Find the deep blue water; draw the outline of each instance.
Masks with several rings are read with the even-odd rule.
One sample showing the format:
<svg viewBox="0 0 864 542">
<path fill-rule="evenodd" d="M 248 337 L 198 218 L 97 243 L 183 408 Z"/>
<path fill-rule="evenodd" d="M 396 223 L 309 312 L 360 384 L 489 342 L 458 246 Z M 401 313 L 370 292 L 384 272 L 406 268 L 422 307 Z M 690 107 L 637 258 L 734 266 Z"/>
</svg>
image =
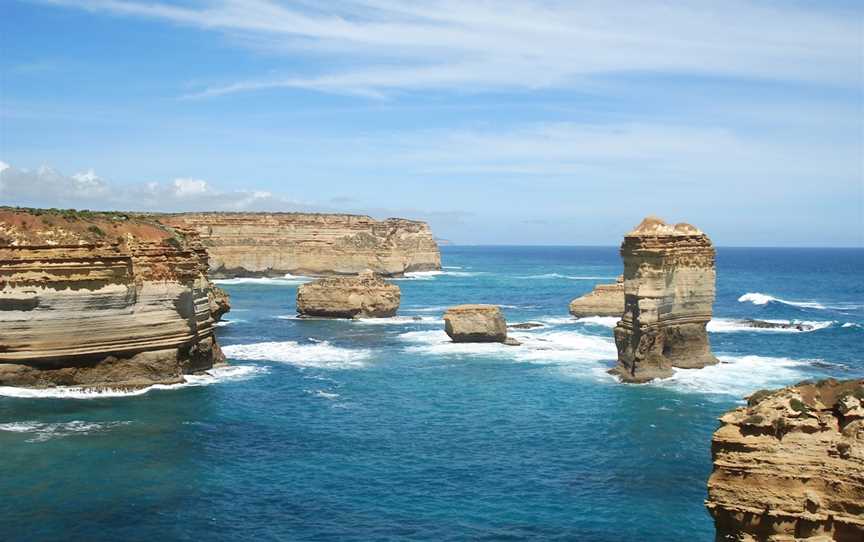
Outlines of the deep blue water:
<svg viewBox="0 0 864 542">
<path fill-rule="evenodd" d="M 604 373 L 615 362 L 609 318 L 577 322 L 566 313 L 568 300 L 621 273 L 617 249 L 561 247 L 444 247 L 444 273 L 403 279 L 400 317 L 379 323 L 293 319 L 297 279 L 228 282 L 234 309 L 218 334 L 235 367 L 191 386 L 126 397 L 77 399 L 0 397 L 0 540 L 448 540 L 711 541 L 714 528 L 702 504 L 710 468 L 710 438 L 719 415 L 752 391 L 821 376 L 848 378 L 864 375 L 860 346 L 864 335 L 864 250 L 719 249 L 718 293 L 711 341 L 723 365 L 679 373 L 667 382 L 638 386 L 618 384 Z M 542 321 L 547 327 L 512 333 L 525 343 L 522 347 L 448 344 L 440 317 L 445 306 L 469 302 L 504 304 L 509 322 Z M 808 321 L 820 329 L 810 332 L 747 331 L 734 323 L 735 317 Z"/>
</svg>

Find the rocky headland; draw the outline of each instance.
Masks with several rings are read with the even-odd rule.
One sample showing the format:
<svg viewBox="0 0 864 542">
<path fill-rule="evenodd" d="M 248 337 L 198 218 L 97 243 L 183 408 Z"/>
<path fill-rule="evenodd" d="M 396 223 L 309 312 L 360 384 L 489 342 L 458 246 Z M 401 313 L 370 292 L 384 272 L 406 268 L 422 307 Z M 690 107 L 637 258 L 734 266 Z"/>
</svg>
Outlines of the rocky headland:
<svg viewBox="0 0 864 542">
<path fill-rule="evenodd" d="M 718 363 L 711 350 L 705 325 L 711 320 L 715 293 L 715 251 L 710 239 L 701 231 L 689 224 L 669 225 L 659 218 L 648 217 L 626 235 L 620 249 L 624 265 L 624 310 L 622 318 L 613 331 L 618 352 L 618 364 L 611 372 L 626 382 L 642 382 L 672 376 L 674 368 L 699 368 Z"/>
<path fill-rule="evenodd" d="M 720 418 L 721 426 L 714 434 L 712 443 L 713 471 L 708 482 L 708 497 L 706 505 L 715 522 L 717 541 L 819 541 L 858 542 L 864 539 L 864 379 L 841 381 L 831 379 L 815 383 L 806 382 L 776 391 L 760 391 L 750 396 L 747 405 L 728 412 Z"/>
<path fill-rule="evenodd" d="M 518 342 L 507 337 L 507 325 L 502 312 L 498 305 L 468 304 L 448 308 L 444 314 L 445 332 L 453 342 L 499 342 L 518 346 Z"/>
<path fill-rule="evenodd" d="M 577 318 L 595 316 L 601 316 L 620 317 L 624 311 L 624 277 L 620 275 L 614 284 L 597 284 L 592 291 L 585 295 L 572 300 L 569 306 L 569 313 Z"/>
<path fill-rule="evenodd" d="M 297 290 L 296 305 L 298 314 L 302 316 L 327 317 L 333 318 L 388 317 L 395 316 L 400 304 L 401 292 L 399 286 L 387 282 L 370 270 L 368 270 L 355 277 L 331 277 L 319 279 L 310 283 L 300 285 Z"/>
<path fill-rule="evenodd" d="M 47 387 L 57 385 L 121 388 L 134 388 L 183 382 L 183 374 L 205 370 L 224 360 L 213 334 L 214 315 L 210 301 L 227 309 L 227 298 L 215 291 L 207 278 L 207 252 L 196 235 L 126 214 L 8 209 L 0 210 L 0 386 Z"/>
<path fill-rule="evenodd" d="M 441 266 L 440 253 L 429 226 L 424 222 L 395 218 L 379 221 L 367 216 L 339 214 L 287 213 L 190 213 L 157 216 L 164 224 L 192 229 L 199 234 L 210 255 L 210 275 L 215 278 L 273 276 L 292 274 L 316 276 L 337 275 L 355 275 L 367 269 L 386 276 L 398 276 L 407 272 L 438 270 Z"/>
</svg>

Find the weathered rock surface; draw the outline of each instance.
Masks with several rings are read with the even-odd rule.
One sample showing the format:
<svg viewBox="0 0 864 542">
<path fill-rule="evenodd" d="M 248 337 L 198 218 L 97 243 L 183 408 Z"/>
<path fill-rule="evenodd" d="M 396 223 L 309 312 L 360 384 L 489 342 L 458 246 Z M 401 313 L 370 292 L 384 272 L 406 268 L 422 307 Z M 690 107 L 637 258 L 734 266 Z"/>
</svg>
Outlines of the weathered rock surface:
<svg viewBox="0 0 864 542">
<path fill-rule="evenodd" d="M 398 286 L 387 282 L 371 271 L 367 270 L 355 277 L 333 277 L 320 279 L 310 283 L 299 285 L 297 293 L 297 310 L 300 315 L 307 316 L 342 318 L 369 317 L 389 317 L 395 315 L 400 304 L 401 292 Z"/>
<path fill-rule="evenodd" d="M 615 284 L 597 284 L 592 291 L 585 295 L 571 301 L 569 307 L 569 311 L 574 317 L 607 316 L 621 317 L 624 311 L 624 281 L 623 276 L 619 276 Z"/>
<path fill-rule="evenodd" d="M 357 274 L 367 269 L 386 276 L 394 276 L 413 271 L 440 270 L 440 253 L 429 226 L 423 222 L 395 218 L 379 221 L 366 216 L 339 214 L 286 213 L 196 213 L 192 214 L 161 215 L 157 218 L 166 224 L 194 229 L 198 232 L 210 255 L 210 275 L 215 278 L 243 276 L 280 276 L 287 273 L 316 276 Z"/>
<path fill-rule="evenodd" d="M 469 304 L 448 308 L 444 315 L 445 331 L 454 342 L 500 342 L 505 343 L 507 339 L 507 326 L 502 312 L 498 306 L 492 305 Z"/>
<path fill-rule="evenodd" d="M 211 283 L 208 293 L 208 299 L 211 315 L 214 321 L 220 321 L 222 316 L 226 313 L 230 311 L 230 297 L 225 291 L 214 284 Z"/>
<path fill-rule="evenodd" d="M 803 383 L 774 392 L 760 391 L 749 397 L 748 406 L 730 411 L 720 418 L 721 426 L 714 434 L 712 444 L 714 468 L 709 480 L 706 506 L 716 522 L 716 540 L 755 541 L 823 541 L 858 542 L 864 539 L 864 380 L 827 380 L 817 383 Z"/>
<path fill-rule="evenodd" d="M 124 215 L 65 211 L 29 211 L 0 208 L 0 386 L 25 386 L 80 385 L 96 387 L 131 388 L 153 384 L 182 382 L 183 374 L 207 369 L 224 359 L 213 335 L 213 319 L 208 298 L 211 286 L 206 276 L 207 253 L 195 234 L 176 231 L 151 221 Z"/>
<path fill-rule="evenodd" d="M 629 382 L 640 382 L 671 376 L 674 368 L 701 368 L 718 362 L 711 351 L 705 325 L 711 320 L 715 291 L 715 251 L 709 238 L 703 232 L 688 224 L 669 225 L 660 219 L 649 216 L 624 238 L 621 249 L 624 266 L 624 282 L 625 304 L 622 319 L 616 326 L 614 333 L 618 354 L 618 366 L 610 372 Z"/>
</svg>

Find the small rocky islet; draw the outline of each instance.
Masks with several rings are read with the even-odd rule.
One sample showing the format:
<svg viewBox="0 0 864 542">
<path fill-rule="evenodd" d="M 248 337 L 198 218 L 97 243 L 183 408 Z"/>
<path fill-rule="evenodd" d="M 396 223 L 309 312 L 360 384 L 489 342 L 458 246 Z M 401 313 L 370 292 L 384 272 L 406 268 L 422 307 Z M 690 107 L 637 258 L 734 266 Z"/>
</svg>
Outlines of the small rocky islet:
<svg viewBox="0 0 864 542">
<path fill-rule="evenodd" d="M 377 221 L 363 216 L 284 213 L 210 213 L 147 215 L 2 208 L 0 218 L 0 386 L 39 387 L 66 386 L 130 389 L 183 382 L 183 375 L 205 371 L 225 361 L 214 334 L 214 325 L 230 308 L 229 295 L 209 281 L 211 277 L 272 276 L 289 273 L 327 276 L 297 288 L 297 306 L 300 316 L 340 318 L 378 318 L 395 316 L 402 298 L 399 287 L 384 280 L 410 271 L 440 270 L 440 254 L 427 224 L 400 219 Z M 724 414 L 712 442 L 713 472 L 708 483 L 707 509 L 715 520 L 718 540 L 763 541 L 800 540 L 850 542 L 864 539 L 864 380 L 825 381 L 752 394 L 747 405 Z M 676 368 L 694 369 L 716 364 L 705 327 L 711 318 L 716 276 L 714 247 L 705 233 L 687 224 L 670 225 L 651 216 L 625 236 L 621 251 L 625 273 L 613 284 L 601 285 L 569 305 L 574 317 L 603 316 L 621 317 L 613 332 L 619 360 L 611 372 L 627 383 L 671 376 Z M 507 325 L 500 307 L 492 305 L 459 305 L 446 310 L 443 328 L 452 341 L 516 344 L 506 330 L 543 326 L 533 322 Z M 809 330 L 809 324 L 740 320 L 746 327 Z"/>
</svg>

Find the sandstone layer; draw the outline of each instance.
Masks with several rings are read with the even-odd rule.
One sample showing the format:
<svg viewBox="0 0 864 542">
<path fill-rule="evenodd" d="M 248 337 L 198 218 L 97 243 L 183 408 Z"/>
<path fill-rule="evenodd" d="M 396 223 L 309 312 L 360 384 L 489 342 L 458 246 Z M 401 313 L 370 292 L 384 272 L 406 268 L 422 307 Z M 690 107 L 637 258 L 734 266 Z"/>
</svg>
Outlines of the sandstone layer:
<svg viewBox="0 0 864 542">
<path fill-rule="evenodd" d="M 626 235 L 620 250 L 624 265 L 624 313 L 614 331 L 618 355 L 618 366 L 611 371 L 625 381 L 640 382 L 671 376 L 674 368 L 701 368 L 718 362 L 711 351 L 705 325 L 711 320 L 715 293 L 715 251 L 709 238 L 703 232 L 688 224 L 669 225 L 660 219 L 649 216 L 637 228 Z"/>
<path fill-rule="evenodd" d="M 398 286 L 387 282 L 368 270 L 355 277 L 333 277 L 321 279 L 298 286 L 296 302 L 298 313 L 302 316 L 309 316 L 343 318 L 372 317 L 389 317 L 395 315 L 400 304 L 401 292 Z"/>
<path fill-rule="evenodd" d="M 120 214 L 59 211 L 0 209 L 0 386 L 24 386 L 81 385 L 91 387 L 134 388 L 159 383 L 181 383 L 183 374 L 204 370 L 224 359 L 213 335 L 213 318 L 208 297 L 212 288 L 206 276 L 207 252 L 194 233 L 173 230 L 157 223 Z"/>
<path fill-rule="evenodd" d="M 717 541 L 816 541 L 859 542 L 864 539 L 864 380 L 828 380 L 817 383 L 803 383 L 777 391 L 762 391 L 750 396 L 747 406 L 730 411 L 720 418 L 721 426 L 714 434 L 712 444 L 714 468 L 709 480 L 706 505 L 715 522 Z"/>
<path fill-rule="evenodd" d="M 292 274 L 316 276 L 357 274 L 367 269 L 386 276 L 397 276 L 406 272 L 440 270 L 440 252 L 430 229 L 425 222 L 394 218 L 379 221 L 366 216 L 339 214 L 283 213 L 197 213 L 193 214 L 161 215 L 157 218 L 166 224 L 193 229 L 198 232 L 210 255 L 210 276 L 216 278 L 247 276 L 277 276 Z"/>
<path fill-rule="evenodd" d="M 469 304 L 451 307 L 444 313 L 445 331 L 454 342 L 507 342 L 507 326 L 502 312 L 498 306 L 492 305 Z"/>
<path fill-rule="evenodd" d="M 569 306 L 569 313 L 576 317 L 602 316 L 621 317 L 624 311 L 624 281 L 623 276 L 619 276 L 615 284 L 597 284 L 590 293 L 572 300 Z"/>
</svg>

